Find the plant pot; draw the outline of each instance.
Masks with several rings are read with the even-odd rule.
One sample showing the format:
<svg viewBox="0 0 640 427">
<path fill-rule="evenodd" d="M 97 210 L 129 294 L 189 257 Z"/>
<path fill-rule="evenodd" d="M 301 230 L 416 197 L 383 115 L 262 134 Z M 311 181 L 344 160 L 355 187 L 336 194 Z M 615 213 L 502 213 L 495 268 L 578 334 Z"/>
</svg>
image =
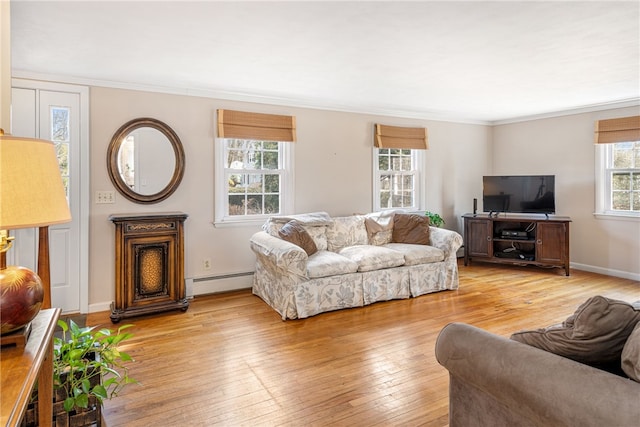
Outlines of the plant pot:
<svg viewBox="0 0 640 427">
<path fill-rule="evenodd" d="M 87 408 L 77 408 L 70 412 L 65 411 L 64 406 L 64 401 L 67 397 L 64 389 L 55 389 L 53 399 L 53 412 L 52 427 L 102 427 L 102 417 L 101 406 L 95 397 L 89 397 L 89 404 Z M 20 427 L 35 427 L 39 425 L 38 421 L 39 417 L 38 408 L 37 392 L 34 391 L 26 412 L 21 423 Z M 88 379 L 92 388 L 99 383 L 101 379 L 101 375 L 97 373 Z"/>
</svg>

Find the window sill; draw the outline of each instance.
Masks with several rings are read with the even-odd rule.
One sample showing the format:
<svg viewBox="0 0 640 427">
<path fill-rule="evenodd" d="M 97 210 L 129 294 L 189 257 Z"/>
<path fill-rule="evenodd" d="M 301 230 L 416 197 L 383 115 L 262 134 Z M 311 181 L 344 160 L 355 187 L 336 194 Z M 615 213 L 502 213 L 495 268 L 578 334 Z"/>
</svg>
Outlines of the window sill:
<svg viewBox="0 0 640 427">
<path fill-rule="evenodd" d="M 625 221 L 640 222 L 640 213 L 615 213 L 607 212 L 605 213 L 601 212 L 597 212 L 593 214 L 596 219 L 609 220 L 621 221 Z"/>
<path fill-rule="evenodd" d="M 221 228 L 244 227 L 249 227 L 262 226 L 266 222 L 267 218 L 262 218 L 258 219 L 247 219 L 235 220 L 221 221 L 217 221 L 211 222 L 215 228 Z"/>
</svg>

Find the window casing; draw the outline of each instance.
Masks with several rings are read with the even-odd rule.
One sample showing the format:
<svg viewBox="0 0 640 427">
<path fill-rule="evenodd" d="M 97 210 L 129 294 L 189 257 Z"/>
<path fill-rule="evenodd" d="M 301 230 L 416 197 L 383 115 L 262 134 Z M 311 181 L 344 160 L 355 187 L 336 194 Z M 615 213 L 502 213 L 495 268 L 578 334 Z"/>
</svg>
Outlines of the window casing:
<svg viewBox="0 0 640 427">
<path fill-rule="evenodd" d="M 215 225 L 254 222 L 263 222 L 267 217 L 291 211 L 293 192 L 293 174 L 292 157 L 293 144 L 285 142 L 264 141 L 243 139 L 219 138 L 216 142 L 216 174 Z"/>
<path fill-rule="evenodd" d="M 640 217 L 640 141 L 623 142 L 597 145 L 596 169 L 597 182 L 596 213 L 607 215 Z"/>
<path fill-rule="evenodd" d="M 391 148 L 374 148 L 374 158 L 373 207 L 374 211 L 389 209 L 398 209 L 415 210 L 421 207 L 421 176 L 424 150 Z"/>
</svg>

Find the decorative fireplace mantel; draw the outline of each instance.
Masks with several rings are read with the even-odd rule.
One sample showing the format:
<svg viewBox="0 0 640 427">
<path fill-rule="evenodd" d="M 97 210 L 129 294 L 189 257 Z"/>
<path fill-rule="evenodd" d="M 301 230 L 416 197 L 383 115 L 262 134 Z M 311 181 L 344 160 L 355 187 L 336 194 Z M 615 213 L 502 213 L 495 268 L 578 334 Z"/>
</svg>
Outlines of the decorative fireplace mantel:
<svg viewBox="0 0 640 427">
<path fill-rule="evenodd" d="M 184 239 L 183 235 L 184 223 L 188 215 L 180 212 L 150 214 L 124 214 L 112 215 L 108 218 L 115 224 L 115 258 L 116 286 L 115 301 L 111 306 L 111 322 L 116 323 L 124 318 L 176 309 L 184 311 L 188 309 L 189 303 L 185 296 L 184 271 Z"/>
</svg>

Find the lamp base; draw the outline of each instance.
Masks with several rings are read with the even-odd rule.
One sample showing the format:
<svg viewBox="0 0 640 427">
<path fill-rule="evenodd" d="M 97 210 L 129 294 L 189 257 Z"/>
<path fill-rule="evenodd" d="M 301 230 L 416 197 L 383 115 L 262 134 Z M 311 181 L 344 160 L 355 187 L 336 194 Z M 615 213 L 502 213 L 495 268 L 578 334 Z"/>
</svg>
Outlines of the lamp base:
<svg viewBox="0 0 640 427">
<path fill-rule="evenodd" d="M 11 346 L 24 347 L 26 344 L 29 336 L 31 332 L 31 323 L 28 324 L 15 331 L 11 333 L 0 336 L 0 347 Z"/>
</svg>

